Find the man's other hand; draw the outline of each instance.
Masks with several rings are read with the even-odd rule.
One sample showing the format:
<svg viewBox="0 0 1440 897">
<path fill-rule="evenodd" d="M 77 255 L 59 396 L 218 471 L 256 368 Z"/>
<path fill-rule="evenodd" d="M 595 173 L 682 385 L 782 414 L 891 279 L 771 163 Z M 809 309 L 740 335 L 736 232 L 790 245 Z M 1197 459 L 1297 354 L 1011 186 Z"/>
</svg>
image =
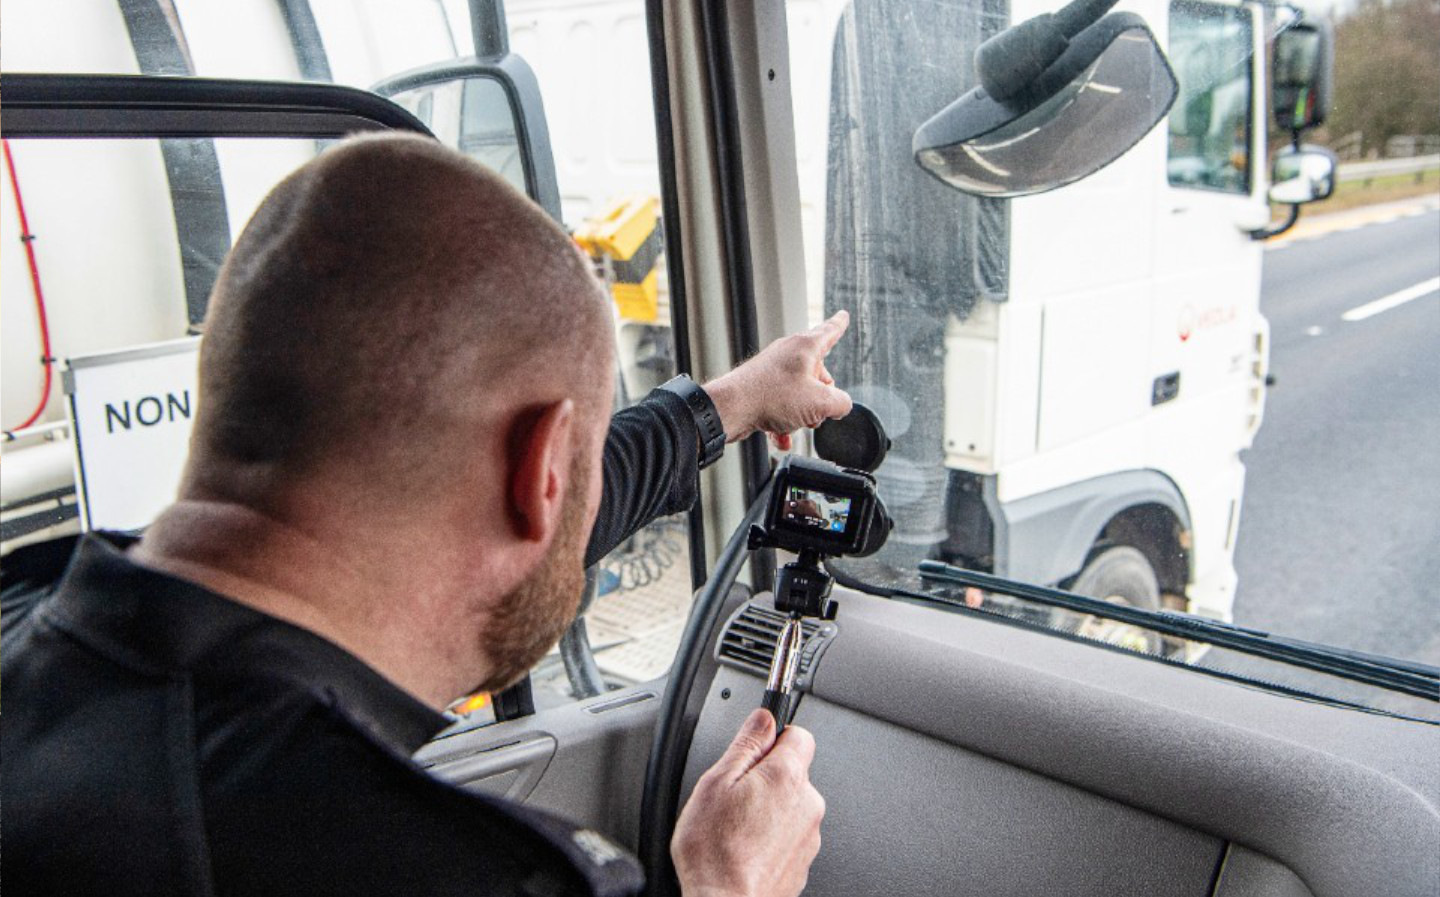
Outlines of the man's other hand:
<svg viewBox="0 0 1440 897">
<path fill-rule="evenodd" d="M 849 413 L 852 403 L 848 394 L 836 386 L 825 365 L 825 358 L 849 326 L 849 313 L 841 311 L 808 331 L 781 338 L 730 372 L 704 385 L 719 413 L 729 443 L 759 431 L 771 433 L 781 449 L 788 449 L 789 434 L 798 429 L 816 427 L 828 418 L 840 418 Z"/>
<path fill-rule="evenodd" d="M 690 799 L 678 820 L 671 850 L 684 897 L 792 897 L 804 890 L 810 866 L 820 847 L 820 825 L 825 809 L 824 799 L 809 782 L 808 773 L 815 749 L 814 739 L 806 730 L 790 725 L 777 740 L 774 721 L 768 712 L 758 709 L 750 714 L 724 756 L 698 780 Z"/>
</svg>

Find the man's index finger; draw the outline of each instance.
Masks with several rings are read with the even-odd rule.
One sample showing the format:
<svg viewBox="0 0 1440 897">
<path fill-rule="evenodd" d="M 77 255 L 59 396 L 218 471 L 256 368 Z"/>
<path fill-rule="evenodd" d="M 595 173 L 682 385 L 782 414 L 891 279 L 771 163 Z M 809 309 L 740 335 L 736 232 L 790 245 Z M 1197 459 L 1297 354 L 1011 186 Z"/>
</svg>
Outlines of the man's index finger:
<svg viewBox="0 0 1440 897">
<path fill-rule="evenodd" d="M 841 310 L 812 329 L 811 334 L 818 339 L 818 346 L 822 359 L 834 347 L 847 328 L 850 320 L 849 311 Z"/>
</svg>

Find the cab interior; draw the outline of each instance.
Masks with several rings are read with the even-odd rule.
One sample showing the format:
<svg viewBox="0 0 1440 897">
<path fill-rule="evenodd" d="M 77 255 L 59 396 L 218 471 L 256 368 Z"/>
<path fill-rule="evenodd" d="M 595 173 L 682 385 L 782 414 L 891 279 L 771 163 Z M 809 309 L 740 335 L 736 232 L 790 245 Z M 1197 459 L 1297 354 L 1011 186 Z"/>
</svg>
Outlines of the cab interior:
<svg viewBox="0 0 1440 897">
<path fill-rule="evenodd" d="M 1440 885 L 1440 732 L 1432 722 L 1309 695 L 1258 676 L 1220 676 L 1179 662 L 1063 634 L 1041 624 L 851 581 L 835 586 L 836 618 L 812 626 L 802 667 L 796 723 L 812 731 L 819 746 L 810 775 L 829 805 L 806 894 L 1183 895 L 1226 897 L 1435 894 Z M 463 715 L 415 757 L 434 776 L 553 811 L 611 836 L 642 857 L 654 895 L 678 893 L 668 861 L 668 835 L 689 790 L 760 700 L 779 624 L 769 589 L 776 559 L 745 551 L 745 533 L 769 472 L 772 454 L 762 438 L 735 447 L 702 477 L 703 497 L 684 525 L 689 590 L 698 596 L 677 625 L 679 643 L 667 673 L 575 700 L 547 701 L 530 683 L 491 698 L 492 708 L 472 719 Z M 777 3 L 652 2 L 643 11 L 653 89 L 675 367 L 700 379 L 716 375 L 807 321 L 787 10 Z M 12 141 L 165 139 L 329 141 L 356 130 L 430 129 L 393 98 L 453 71 L 400 76 L 377 93 L 317 84 L 155 76 L 27 75 L 5 72 L 6 138 Z M 518 153 L 492 147 L 494 163 L 548 209 L 560 199 L 534 155 L 551 152 L 544 122 L 520 117 Z M 536 86 L 510 73 L 508 102 Z M 504 70 L 504 60 L 482 59 L 464 72 Z"/>
</svg>

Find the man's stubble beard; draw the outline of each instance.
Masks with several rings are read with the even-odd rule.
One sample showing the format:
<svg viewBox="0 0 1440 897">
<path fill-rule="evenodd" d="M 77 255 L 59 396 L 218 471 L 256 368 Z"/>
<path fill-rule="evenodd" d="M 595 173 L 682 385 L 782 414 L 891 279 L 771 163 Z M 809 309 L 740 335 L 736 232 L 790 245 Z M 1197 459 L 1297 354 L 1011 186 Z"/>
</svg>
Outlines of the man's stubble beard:
<svg viewBox="0 0 1440 897">
<path fill-rule="evenodd" d="M 585 581 L 583 563 L 590 528 L 584 525 L 585 498 L 588 493 L 591 465 L 577 463 L 561 512 L 561 521 L 547 554 L 531 576 L 496 602 L 488 624 L 480 637 L 491 666 L 489 676 L 474 690 L 495 693 L 522 679 L 558 640 L 573 620 L 578 609 Z"/>
</svg>

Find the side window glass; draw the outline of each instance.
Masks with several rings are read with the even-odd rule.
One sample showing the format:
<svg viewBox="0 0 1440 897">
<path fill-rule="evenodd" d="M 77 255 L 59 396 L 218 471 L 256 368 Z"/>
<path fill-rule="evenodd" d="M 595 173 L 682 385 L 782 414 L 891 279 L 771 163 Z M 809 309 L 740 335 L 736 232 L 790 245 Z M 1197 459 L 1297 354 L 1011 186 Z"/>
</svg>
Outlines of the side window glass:
<svg viewBox="0 0 1440 897">
<path fill-rule="evenodd" d="M 1179 82 L 1179 94 L 1169 115 L 1167 173 L 1171 185 L 1240 193 L 1250 192 L 1250 166 L 1252 82 L 1252 33 L 1245 9 L 1182 0 L 1171 4 L 1168 55 Z"/>
<path fill-rule="evenodd" d="M 0 181 L 0 275 L 3 279 L 5 475 L 4 551 L 83 528 L 134 529 L 144 527 L 174 496 L 197 403 L 195 363 L 209 290 L 224 255 L 270 187 L 318 152 L 316 140 L 246 139 L 127 140 L 11 140 L 6 140 L 5 175 Z M 655 176 L 616 175 L 599 152 L 592 166 L 570 168 L 568 226 L 592 258 L 615 299 L 617 411 L 635 403 L 675 373 Z M 598 566 L 586 601 L 589 637 L 604 689 L 655 679 L 667 670 L 687 614 L 691 595 L 686 521 L 679 515 L 658 520 L 620 546 Z M 557 649 L 541 662 L 534 675 L 537 707 L 577 698 L 565 660 Z M 512 132 L 508 140 L 482 141 L 471 150 L 516 156 Z M 491 711 L 482 695 L 456 709 L 482 718 Z M 75 172 L 95 174 L 78 190 Z"/>
<path fill-rule="evenodd" d="M 444 143 L 459 150 L 502 176 L 519 191 L 526 191 L 526 172 L 510 100 L 504 88 L 496 79 L 473 76 L 413 88 L 393 94 L 389 98 L 414 114 Z"/>
<path fill-rule="evenodd" d="M 314 140 L 197 140 L 12 142 L 20 190 L 3 192 L 4 427 L 26 431 L 5 444 L 4 549 L 79 528 L 72 443 L 59 363 L 41 361 L 195 339 L 218 264 L 266 190 L 318 150 Z M 640 400 L 676 372 L 662 232 L 647 31 L 642 4 L 506 3 L 511 52 L 526 61 L 538 81 L 558 184 L 560 221 L 592 259 L 614 298 L 617 411 Z M 184 2 L 156 26 L 80 7 L 27 12 L 5 5 L 5 24 L 23 58 L 7 59 L 7 69 L 56 72 L 160 73 L 218 77 L 329 81 L 377 91 L 407 72 L 460 63 L 473 54 L 469 7 L 461 0 L 418 5 L 366 0 L 348 4 L 316 4 L 313 28 L 290 28 L 281 17 L 244 16 L 207 4 Z M 667 670 L 688 610 L 691 592 L 687 526 L 681 516 L 657 522 L 622 545 L 598 567 L 586 621 L 604 689 L 653 679 Z M 393 96 L 444 139 L 521 187 L 534 178 L 518 149 L 523 124 L 510 117 L 508 98 L 497 82 L 467 77 Z M 576 694 L 558 651 L 534 672 L 537 706 L 572 700 Z M 603 98 L 582 82 L 596 72 L 604 72 Z M 146 488 L 147 505 L 168 502 L 171 492 Z M 40 40 L 50 32 L 78 35 L 71 43 Z M 23 227 L 14 212 L 22 197 L 31 218 Z M 33 476 L 19 458 L 42 459 Z M 484 715 L 483 698 L 469 705 Z M 33 278 L 26 248 L 36 256 Z"/>
<path fill-rule="evenodd" d="M 75 531 L 81 527 L 128 530 L 145 527 L 174 497 L 198 401 L 196 358 L 210 289 L 233 240 L 270 188 L 317 152 L 317 141 L 293 139 L 9 139 L 4 142 L 5 175 L 0 180 L 0 281 L 3 303 L 4 549 Z"/>
<path fill-rule="evenodd" d="M 615 412 L 623 412 L 676 373 L 660 210 L 658 158 L 655 144 L 647 33 L 642 9 L 574 2 L 537 10 L 519 3 L 507 9 L 511 58 L 506 71 L 527 68 L 538 85 L 548 143 L 536 141 L 529 164 L 536 182 L 547 181 L 552 162 L 561 223 L 591 260 L 613 301 L 616 348 Z M 622 544 L 592 570 L 581 605 L 583 619 L 532 672 L 531 686 L 537 710 L 657 678 L 668 669 L 688 613 L 691 593 L 687 522 L 683 513 L 655 521 Z M 376 89 L 412 111 L 444 141 L 506 176 L 518 189 L 525 189 L 527 168 L 511 103 L 527 102 L 507 95 L 497 81 L 474 75 L 393 91 L 383 84 Z M 615 87 L 601 104 L 578 99 L 576 72 L 604 68 Z M 494 709 L 485 695 L 474 695 L 451 708 L 461 719 L 453 732 L 494 721 Z M 532 128 L 541 111 L 527 106 L 521 117 Z"/>
<path fill-rule="evenodd" d="M 642 6 L 569 2 L 544 5 L 507 3 L 511 51 L 528 63 L 539 83 L 553 153 L 563 224 L 591 259 L 613 298 L 616 344 L 616 412 L 634 404 L 676 373 L 667 275 L 660 216 L 660 183 L 646 25 Z M 584 624 L 604 689 L 657 679 L 670 667 L 689 610 L 691 591 L 687 525 L 684 514 L 658 520 L 615 549 L 594 571 Z M 576 663 L 568 642 L 541 662 L 532 676 L 537 708 L 586 696 L 577 686 Z M 577 73 L 604 71 L 608 85 L 602 102 L 576 84 Z"/>
</svg>

